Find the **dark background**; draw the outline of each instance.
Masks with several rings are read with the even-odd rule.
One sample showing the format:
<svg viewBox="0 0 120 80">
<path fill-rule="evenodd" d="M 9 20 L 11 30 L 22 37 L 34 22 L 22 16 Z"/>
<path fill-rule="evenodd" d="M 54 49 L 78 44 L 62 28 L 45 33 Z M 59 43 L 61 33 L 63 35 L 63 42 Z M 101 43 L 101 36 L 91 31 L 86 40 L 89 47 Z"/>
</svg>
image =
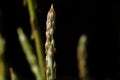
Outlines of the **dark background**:
<svg viewBox="0 0 120 80">
<path fill-rule="evenodd" d="M 38 0 L 37 3 L 38 7 L 36 11 L 39 19 L 40 27 L 42 30 L 44 43 L 45 41 L 45 28 L 46 16 L 52 2 L 54 3 L 54 7 L 56 12 L 56 33 L 55 37 L 56 43 L 56 47 L 57 51 L 55 55 L 57 66 L 57 78 L 60 77 L 67 77 L 74 78 L 73 80 L 78 77 L 78 73 L 76 55 L 76 48 L 78 40 L 81 34 L 85 33 L 88 37 L 88 62 L 88 67 L 91 80 L 119 80 L 120 65 L 119 58 L 120 54 L 118 54 L 119 50 L 118 45 L 119 25 L 120 19 L 119 12 L 120 6 L 118 2 L 112 2 L 112 23 L 111 20 L 106 19 L 107 14 L 106 12 L 107 8 L 102 9 L 101 5 L 96 4 L 96 0 L 88 1 L 90 0 L 85 1 L 69 0 Z M 12 66 L 15 70 L 21 79 L 34 80 L 34 77 L 30 71 L 30 69 L 20 46 L 17 35 L 16 31 L 17 27 L 21 26 L 28 37 L 30 37 L 31 33 L 31 30 L 29 22 L 29 17 L 27 8 L 23 7 L 22 2 L 22 0 L 14 0 L 10 1 L 2 0 L 0 2 L 0 7 L 2 11 L 2 32 L 7 41 L 6 50 L 6 62 L 8 65 L 8 67 Z M 96 5 L 98 6 L 100 7 L 96 7 Z"/>
</svg>

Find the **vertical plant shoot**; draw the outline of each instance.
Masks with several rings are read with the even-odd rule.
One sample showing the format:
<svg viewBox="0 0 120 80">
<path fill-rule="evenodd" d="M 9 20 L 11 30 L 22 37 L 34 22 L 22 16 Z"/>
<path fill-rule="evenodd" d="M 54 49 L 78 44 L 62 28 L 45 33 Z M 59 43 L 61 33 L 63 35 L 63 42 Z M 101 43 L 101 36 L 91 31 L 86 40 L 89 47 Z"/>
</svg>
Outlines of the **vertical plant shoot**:
<svg viewBox="0 0 120 80">
<path fill-rule="evenodd" d="M 87 40 L 87 36 L 86 35 L 82 35 L 79 40 L 77 51 L 78 67 L 79 69 L 79 76 L 81 80 L 88 80 L 87 66 L 86 63 L 87 53 L 86 46 Z"/>
<path fill-rule="evenodd" d="M 47 15 L 46 28 L 46 41 L 45 46 L 46 52 L 45 50 L 46 54 L 46 76 L 47 80 L 55 80 L 56 70 L 56 65 L 54 57 L 55 49 L 54 33 L 55 29 L 55 16 L 56 18 L 55 12 L 52 4 L 51 7 Z"/>
</svg>

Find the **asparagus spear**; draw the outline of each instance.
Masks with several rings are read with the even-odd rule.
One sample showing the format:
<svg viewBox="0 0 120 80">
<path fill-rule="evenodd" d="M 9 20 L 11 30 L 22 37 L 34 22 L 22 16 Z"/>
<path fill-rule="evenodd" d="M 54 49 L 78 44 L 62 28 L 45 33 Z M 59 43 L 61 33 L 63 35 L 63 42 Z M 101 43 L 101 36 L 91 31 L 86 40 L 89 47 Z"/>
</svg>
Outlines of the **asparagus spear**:
<svg viewBox="0 0 120 80">
<path fill-rule="evenodd" d="M 35 43 L 36 49 L 38 60 L 39 67 L 41 75 L 42 80 L 45 80 L 45 66 L 44 62 L 45 64 L 45 59 L 44 54 L 42 41 L 41 32 L 40 32 L 37 18 L 35 10 L 35 0 L 28 0 L 27 2 L 29 13 L 30 18 L 30 22 L 32 29 L 32 38 L 34 39 Z"/>
<path fill-rule="evenodd" d="M 55 12 L 52 4 L 51 7 L 49 11 L 47 16 L 46 29 L 46 41 L 45 45 L 46 53 L 46 74 L 47 80 L 55 80 L 56 70 L 56 65 L 54 57 L 55 49 L 55 43 L 54 38 L 53 34 L 54 36 L 55 24 Z"/>
<path fill-rule="evenodd" d="M 43 80 L 39 71 L 39 67 L 38 66 L 36 57 L 32 49 L 32 47 L 29 42 L 27 38 L 23 32 L 21 28 L 18 28 L 17 30 L 19 38 L 19 40 L 21 44 L 23 50 L 26 56 L 27 60 L 30 65 L 30 67 L 32 71 L 35 75 L 37 80 Z"/>
<path fill-rule="evenodd" d="M 10 68 L 10 72 L 11 80 L 18 80 L 18 79 L 12 68 Z"/>
<path fill-rule="evenodd" d="M 5 66 L 3 58 L 3 56 L 5 49 L 5 41 L 1 34 L 0 35 L 0 80 L 5 80 Z"/>
<path fill-rule="evenodd" d="M 88 76 L 86 62 L 87 55 L 86 52 L 88 50 L 86 50 L 87 36 L 83 34 L 80 38 L 79 41 L 77 51 L 78 67 L 79 69 L 79 76 L 81 80 L 88 80 Z"/>
</svg>

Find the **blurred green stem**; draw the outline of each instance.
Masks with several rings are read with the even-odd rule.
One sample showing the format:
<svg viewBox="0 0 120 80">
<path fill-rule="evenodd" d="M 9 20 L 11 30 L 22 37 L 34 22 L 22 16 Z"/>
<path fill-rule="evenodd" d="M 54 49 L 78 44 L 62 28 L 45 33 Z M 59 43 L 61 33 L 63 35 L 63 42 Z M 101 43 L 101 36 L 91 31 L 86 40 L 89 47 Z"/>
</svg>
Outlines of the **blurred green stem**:
<svg viewBox="0 0 120 80">
<path fill-rule="evenodd" d="M 18 79 L 12 68 L 10 68 L 10 70 L 11 80 L 18 80 Z"/>
<path fill-rule="evenodd" d="M 86 61 L 87 55 L 87 51 L 86 47 L 87 41 L 87 36 L 83 34 L 79 39 L 79 41 L 77 51 L 78 67 L 79 69 L 79 76 L 81 80 L 88 80 L 88 76 L 87 65 Z"/>
<path fill-rule="evenodd" d="M 18 28 L 17 30 L 19 38 L 19 40 L 21 44 L 22 48 L 24 52 L 28 62 L 30 65 L 30 67 L 32 71 L 35 75 L 37 80 L 42 80 L 41 75 L 39 71 L 39 67 L 38 66 L 36 57 L 32 49 L 32 47 L 29 42 L 22 29 L 23 28 Z"/>
<path fill-rule="evenodd" d="M 37 53 L 39 66 L 41 75 L 42 75 L 42 80 L 45 80 L 45 61 L 43 47 L 42 41 L 42 37 L 41 37 L 39 28 L 37 19 L 35 9 L 35 4 L 34 0 L 28 0 L 28 7 L 30 19 L 30 23 L 32 28 L 32 37 L 35 41 L 36 51 Z"/>
<path fill-rule="evenodd" d="M 5 41 L 1 34 L 0 35 L 0 80 L 5 80 L 5 66 L 3 58 L 3 54 L 5 50 Z"/>
</svg>

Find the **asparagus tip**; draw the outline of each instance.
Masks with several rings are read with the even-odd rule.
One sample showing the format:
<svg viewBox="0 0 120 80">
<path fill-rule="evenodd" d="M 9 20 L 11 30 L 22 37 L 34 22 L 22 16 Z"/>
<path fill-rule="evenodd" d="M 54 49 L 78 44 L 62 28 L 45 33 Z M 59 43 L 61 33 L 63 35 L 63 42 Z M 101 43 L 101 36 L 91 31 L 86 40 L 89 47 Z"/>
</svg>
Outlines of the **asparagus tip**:
<svg viewBox="0 0 120 80">
<path fill-rule="evenodd" d="M 53 4 L 51 4 L 51 9 L 53 9 Z"/>
</svg>

